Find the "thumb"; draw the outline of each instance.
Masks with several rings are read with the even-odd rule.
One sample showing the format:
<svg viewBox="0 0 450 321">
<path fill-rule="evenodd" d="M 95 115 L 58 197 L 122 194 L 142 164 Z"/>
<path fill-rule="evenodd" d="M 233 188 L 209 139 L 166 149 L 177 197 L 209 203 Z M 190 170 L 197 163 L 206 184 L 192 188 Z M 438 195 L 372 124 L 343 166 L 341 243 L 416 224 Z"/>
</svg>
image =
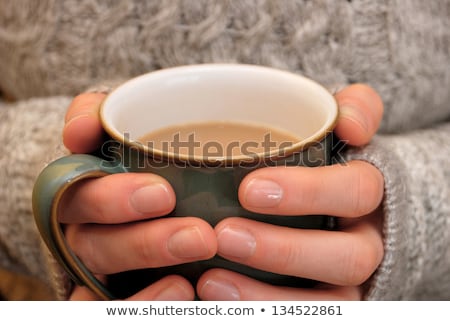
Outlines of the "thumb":
<svg viewBox="0 0 450 321">
<path fill-rule="evenodd" d="M 376 91 L 369 86 L 364 84 L 354 84 L 347 87 L 334 95 L 339 107 L 339 114 L 337 124 L 335 130 L 336 135 L 342 140 L 351 145 L 357 146 L 361 146 L 369 142 L 378 129 L 381 122 L 383 111 L 383 103 L 381 98 Z"/>
<path fill-rule="evenodd" d="M 63 144 L 73 153 L 84 153 L 93 151 L 99 147 L 104 137 L 99 115 L 100 105 L 106 95 L 102 93 L 83 93 L 74 98 L 67 111 L 65 119 L 65 125 L 63 131 Z"/>
</svg>

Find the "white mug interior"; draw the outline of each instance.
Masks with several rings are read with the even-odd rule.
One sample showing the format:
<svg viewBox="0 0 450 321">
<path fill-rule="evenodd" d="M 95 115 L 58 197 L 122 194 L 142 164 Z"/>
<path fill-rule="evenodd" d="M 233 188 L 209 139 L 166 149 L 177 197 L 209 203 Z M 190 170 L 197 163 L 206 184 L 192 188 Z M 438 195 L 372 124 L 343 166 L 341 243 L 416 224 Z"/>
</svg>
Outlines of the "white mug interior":
<svg viewBox="0 0 450 321">
<path fill-rule="evenodd" d="M 108 95 L 102 104 L 101 117 L 104 128 L 113 138 L 131 144 L 147 133 L 169 126 L 208 121 L 228 121 L 263 125 L 291 133 L 300 139 L 289 148 L 297 152 L 310 143 L 319 141 L 332 130 L 337 118 L 338 112 L 336 101 L 327 89 L 310 79 L 293 73 L 271 68 L 253 65 L 231 64 L 205 64 L 170 68 L 152 72 L 134 78 L 119 86 Z M 156 150 L 143 150 L 155 154 L 164 152 Z M 149 147 L 141 145 L 145 149 Z"/>
</svg>

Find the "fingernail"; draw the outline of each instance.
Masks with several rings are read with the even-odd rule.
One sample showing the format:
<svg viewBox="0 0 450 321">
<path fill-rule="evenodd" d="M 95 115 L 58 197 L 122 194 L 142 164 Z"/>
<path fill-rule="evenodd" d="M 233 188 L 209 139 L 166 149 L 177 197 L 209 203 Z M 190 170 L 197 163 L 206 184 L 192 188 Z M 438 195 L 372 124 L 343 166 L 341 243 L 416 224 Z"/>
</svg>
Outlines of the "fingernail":
<svg viewBox="0 0 450 321">
<path fill-rule="evenodd" d="M 179 301 L 190 300 L 192 295 L 189 294 L 183 286 L 179 286 L 181 285 L 175 283 L 165 288 L 154 297 L 154 300 L 159 301 Z"/>
<path fill-rule="evenodd" d="M 168 249 L 171 254 L 176 257 L 184 259 L 198 258 L 205 257 L 209 254 L 209 250 L 207 245 L 201 233 L 199 228 L 195 226 L 190 226 L 179 230 L 170 237 L 168 241 Z"/>
<path fill-rule="evenodd" d="M 246 229 L 241 228 L 236 226 L 227 226 L 219 232 L 217 237 L 218 245 L 218 253 L 227 256 L 232 256 L 238 258 L 247 258 L 251 256 L 255 252 L 256 246 L 256 241 L 253 235 Z"/>
<path fill-rule="evenodd" d="M 365 131 L 369 131 L 369 126 L 368 121 L 363 112 L 358 108 L 353 106 L 347 105 L 343 105 L 339 107 L 339 112 L 340 116 L 338 117 L 343 117 L 360 125 Z"/>
<path fill-rule="evenodd" d="M 271 180 L 255 178 L 249 182 L 244 193 L 245 206 L 261 208 L 266 208 L 275 207 L 279 204 L 281 200 L 283 195 L 283 191 L 281 187 L 275 182 Z"/>
<path fill-rule="evenodd" d="M 201 297 L 211 301 L 235 301 L 240 300 L 240 294 L 238 290 L 234 284 L 228 281 L 224 280 L 207 280 L 201 289 L 200 292 Z"/>
<path fill-rule="evenodd" d="M 158 183 L 154 183 L 140 188 L 133 192 L 130 198 L 130 204 L 135 211 L 142 214 L 159 213 L 159 212 L 168 210 L 168 205 L 171 201 L 168 189 L 162 184 Z"/>
</svg>

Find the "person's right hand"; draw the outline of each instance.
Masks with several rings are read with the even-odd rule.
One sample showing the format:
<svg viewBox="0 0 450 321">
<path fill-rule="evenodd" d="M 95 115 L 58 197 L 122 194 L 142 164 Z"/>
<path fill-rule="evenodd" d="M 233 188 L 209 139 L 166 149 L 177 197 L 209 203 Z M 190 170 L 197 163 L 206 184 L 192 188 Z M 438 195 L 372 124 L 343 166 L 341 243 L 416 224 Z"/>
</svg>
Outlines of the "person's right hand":
<svg viewBox="0 0 450 321">
<path fill-rule="evenodd" d="M 217 252 L 217 244 L 215 232 L 207 222 L 195 217 L 175 218 L 164 218 L 175 206 L 175 194 L 167 181 L 156 175 L 144 173 L 124 173 L 106 176 L 101 178 L 85 180 L 77 184 L 67 191 L 62 200 L 59 213 L 59 222 L 65 225 L 65 233 L 69 246 L 88 268 L 102 280 L 106 280 L 108 274 L 137 269 L 172 265 L 211 258 Z M 66 115 L 63 139 L 65 146 L 73 153 L 88 153 L 98 148 L 103 141 L 104 135 L 100 124 L 98 109 L 105 95 L 98 93 L 86 93 L 76 97 L 70 105 Z M 165 277 L 130 297 L 129 300 L 193 300 L 195 293 L 190 283 L 182 277 L 173 275 Z M 76 300 L 93 300 L 98 299 L 88 288 L 76 286 L 69 299 Z M 147 219 L 161 217 L 155 220 Z"/>
</svg>

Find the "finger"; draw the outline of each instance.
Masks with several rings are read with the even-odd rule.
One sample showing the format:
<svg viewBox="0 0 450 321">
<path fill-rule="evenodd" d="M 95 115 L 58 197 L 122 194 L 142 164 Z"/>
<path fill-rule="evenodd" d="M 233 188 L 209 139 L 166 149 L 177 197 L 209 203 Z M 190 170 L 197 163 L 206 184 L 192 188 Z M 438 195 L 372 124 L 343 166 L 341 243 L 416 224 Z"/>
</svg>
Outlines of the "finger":
<svg viewBox="0 0 450 321">
<path fill-rule="evenodd" d="M 86 287 L 76 286 L 73 291 L 69 298 L 70 301 L 92 301 L 99 300 L 99 298 L 91 291 L 87 288 Z"/>
<path fill-rule="evenodd" d="M 91 301 L 100 300 L 100 298 L 93 292 L 88 288 L 84 286 L 80 286 L 76 285 L 73 290 L 69 298 L 69 300 L 74 301 Z M 101 282 L 104 283 L 106 282 L 106 276 L 102 275 L 95 275 L 95 278 Z"/>
<path fill-rule="evenodd" d="M 289 167 L 263 168 L 252 172 L 245 177 L 239 188 L 239 199 L 242 205 L 247 209 L 254 212 L 270 214 L 300 215 L 305 214 L 317 214 L 324 213 L 337 216 L 350 217 L 360 216 L 371 212 L 377 208 L 383 196 L 384 179 L 381 173 L 373 166 L 366 162 L 360 161 L 351 161 L 347 163 L 321 167 Z"/>
<path fill-rule="evenodd" d="M 359 285 L 366 281 L 379 265 L 383 255 L 383 249 L 382 238 L 376 225 L 370 220 L 362 220 L 347 230 L 343 231 L 301 230 L 277 226 L 240 218 L 229 218 L 219 223 L 216 228 L 218 244 L 218 254 L 230 260 L 266 271 L 316 280 L 330 284 L 348 286 Z"/>
<path fill-rule="evenodd" d="M 335 95 L 339 108 L 339 115 L 337 124 L 335 128 L 335 132 L 340 139 L 346 141 L 351 145 L 360 146 L 368 143 L 379 127 L 382 118 L 383 110 L 383 103 L 381 97 L 369 86 L 362 84 L 355 84 L 347 87 Z"/>
<path fill-rule="evenodd" d="M 179 276 L 172 275 L 164 278 L 156 282 L 150 286 L 140 291 L 134 295 L 125 300 L 128 301 L 145 301 L 149 300 L 166 301 L 189 301 L 193 300 L 195 296 L 195 292 L 191 284 L 185 279 Z"/>
<path fill-rule="evenodd" d="M 175 195 L 173 190 L 169 183 L 159 176 L 145 173 L 124 173 L 120 174 L 109 175 L 99 178 L 83 180 L 75 184 L 65 192 L 60 202 L 58 218 L 61 223 L 102 223 L 107 224 L 120 223 L 141 220 L 166 214 L 172 211 L 175 205 Z"/>
<path fill-rule="evenodd" d="M 66 226 L 66 238 L 69 246 L 91 272 L 98 274 L 110 274 L 130 270 L 166 266 L 210 258 L 216 253 L 217 245 L 216 236 L 211 226 L 206 222 L 200 219 L 192 217 L 183 218 L 167 218 L 130 224 L 110 225 L 87 224 Z"/>
<path fill-rule="evenodd" d="M 194 290 L 190 283 L 181 277 L 177 276 L 168 276 L 156 282 L 128 298 L 124 301 L 158 300 L 161 301 L 178 301 L 193 300 L 195 295 Z M 69 300 L 78 301 L 90 301 L 99 300 L 99 298 L 92 292 L 88 289 L 89 288 L 77 286 L 72 293 Z"/>
<path fill-rule="evenodd" d="M 329 300 L 333 301 L 340 300 L 360 300 L 362 297 L 359 287 L 343 287 L 331 286 L 319 288 L 299 288 L 279 287 L 260 282 L 234 272 L 218 269 L 212 269 L 203 274 L 197 285 L 197 290 L 199 297 L 203 300 L 228 301 L 235 300 L 251 300 L 266 301 L 281 300 L 285 301 L 308 300 Z"/>
<path fill-rule="evenodd" d="M 72 153 L 86 153 L 91 152 L 98 148 L 103 140 L 104 135 L 99 116 L 99 111 L 100 105 L 106 95 L 101 93 L 85 93 L 74 98 L 67 111 L 65 119 L 66 122 L 63 131 L 63 143 Z"/>
</svg>

